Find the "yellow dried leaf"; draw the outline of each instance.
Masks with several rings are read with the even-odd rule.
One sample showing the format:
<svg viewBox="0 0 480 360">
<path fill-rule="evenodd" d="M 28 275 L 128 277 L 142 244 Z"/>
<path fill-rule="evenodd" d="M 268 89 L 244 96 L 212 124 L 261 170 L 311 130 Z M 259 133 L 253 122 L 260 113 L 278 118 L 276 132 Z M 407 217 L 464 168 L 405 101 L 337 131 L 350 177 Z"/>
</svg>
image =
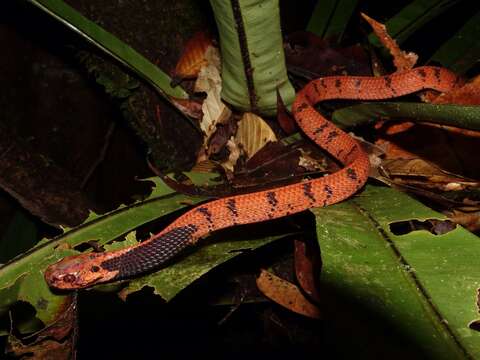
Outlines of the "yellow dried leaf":
<svg viewBox="0 0 480 360">
<path fill-rule="evenodd" d="M 238 129 L 235 138 L 236 143 L 242 147 L 249 159 L 251 157 L 269 142 L 273 142 L 277 141 L 277 138 L 268 124 L 260 117 L 252 113 L 245 113 L 238 124 Z"/>
</svg>

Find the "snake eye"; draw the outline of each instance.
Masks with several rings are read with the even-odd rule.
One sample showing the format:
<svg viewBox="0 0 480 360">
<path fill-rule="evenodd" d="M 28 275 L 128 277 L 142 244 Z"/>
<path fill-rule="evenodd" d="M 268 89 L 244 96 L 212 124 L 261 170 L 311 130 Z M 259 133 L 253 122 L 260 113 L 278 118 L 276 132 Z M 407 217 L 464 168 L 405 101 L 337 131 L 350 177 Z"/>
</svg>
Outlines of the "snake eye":
<svg viewBox="0 0 480 360">
<path fill-rule="evenodd" d="M 91 271 L 94 272 L 98 272 L 100 269 L 100 267 L 95 265 L 91 267 Z"/>
<path fill-rule="evenodd" d="M 69 283 L 71 283 L 75 281 L 76 280 L 76 276 L 72 274 L 67 274 L 63 277 L 63 281 Z"/>
</svg>

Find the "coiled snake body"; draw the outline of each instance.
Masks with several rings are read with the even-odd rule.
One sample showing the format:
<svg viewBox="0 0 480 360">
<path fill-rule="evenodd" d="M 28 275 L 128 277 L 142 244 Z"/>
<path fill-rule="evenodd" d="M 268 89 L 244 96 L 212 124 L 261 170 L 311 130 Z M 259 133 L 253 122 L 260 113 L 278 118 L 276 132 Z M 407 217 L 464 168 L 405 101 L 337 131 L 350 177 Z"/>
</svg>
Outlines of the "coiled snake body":
<svg viewBox="0 0 480 360">
<path fill-rule="evenodd" d="M 78 289 L 100 283 L 132 277 L 157 268 L 188 246 L 196 243 L 199 239 L 212 232 L 224 228 L 241 224 L 254 223 L 287 216 L 314 207 L 321 207 L 342 201 L 363 187 L 368 177 L 369 169 L 368 157 L 357 141 L 334 125 L 318 113 L 313 106 L 320 101 L 332 99 L 348 99 L 373 100 L 393 98 L 425 89 L 431 89 L 443 92 L 450 90 L 457 84 L 458 79 L 456 75 L 442 68 L 432 67 L 420 67 L 415 69 L 382 77 L 335 76 L 316 79 L 307 84 L 297 95 L 292 107 L 292 113 L 303 132 L 342 163 L 345 168 L 328 176 L 301 182 L 270 190 L 222 198 L 197 206 L 180 217 L 160 233 L 135 246 L 111 252 L 81 254 L 67 257 L 48 267 L 45 273 L 46 280 L 51 287 L 61 289 Z"/>
</svg>

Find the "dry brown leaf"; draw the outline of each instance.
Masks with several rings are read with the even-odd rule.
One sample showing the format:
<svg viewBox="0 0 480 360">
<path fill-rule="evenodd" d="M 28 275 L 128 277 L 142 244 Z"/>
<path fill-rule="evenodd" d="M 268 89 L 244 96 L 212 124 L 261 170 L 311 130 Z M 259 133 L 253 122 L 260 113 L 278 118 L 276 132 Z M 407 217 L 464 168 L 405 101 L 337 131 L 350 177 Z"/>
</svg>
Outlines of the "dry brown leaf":
<svg viewBox="0 0 480 360">
<path fill-rule="evenodd" d="M 201 31 L 195 34 L 186 44 L 175 69 L 173 76 L 177 78 L 185 79 L 194 78 L 198 76 L 200 69 L 208 64 L 208 60 L 205 58 L 205 54 L 208 48 L 212 46 L 212 40 L 205 32 Z"/>
<path fill-rule="evenodd" d="M 218 49 L 213 47 L 209 47 L 205 56 L 207 60 L 207 65 L 201 68 L 195 84 L 195 92 L 204 92 L 208 95 L 202 105 L 203 118 L 200 122 L 200 127 L 204 133 L 204 147 L 199 156 L 198 161 L 206 160 L 206 150 L 209 139 L 215 133 L 218 124 L 226 123 L 231 115 L 231 110 L 222 102 L 221 97 L 222 81 L 220 73 L 220 59 Z"/>
<path fill-rule="evenodd" d="M 236 164 L 241 154 L 241 152 L 238 146 L 235 142 L 233 137 L 231 137 L 228 141 L 226 145 L 226 146 L 229 151 L 229 155 L 228 159 L 224 162 L 221 163 L 221 166 L 226 170 L 231 173 L 233 173 L 235 164 Z"/>
<path fill-rule="evenodd" d="M 480 183 L 457 175 L 448 173 L 437 166 L 422 159 L 418 158 L 413 158 L 409 159 L 387 159 L 382 162 L 382 169 L 385 175 L 396 183 L 400 184 L 415 185 L 423 188 L 438 189 L 442 191 L 457 191 L 475 188 L 480 188 Z"/>
<path fill-rule="evenodd" d="M 245 113 L 238 124 L 238 130 L 235 139 L 236 143 L 243 148 L 248 158 L 250 158 L 268 143 L 277 141 L 277 138 L 270 126 L 260 117 L 252 113 Z"/>
<path fill-rule="evenodd" d="M 326 171 L 328 167 L 328 165 L 326 159 L 324 158 L 320 161 L 312 156 L 301 148 L 299 148 L 301 155 L 299 158 L 298 165 L 302 167 L 307 171 L 311 172 L 318 171 Z"/>
<path fill-rule="evenodd" d="M 192 172 L 196 172 L 207 173 L 214 172 L 215 168 L 216 170 L 217 165 L 216 163 L 210 160 L 204 160 L 206 161 L 198 162 L 191 170 Z"/>
<path fill-rule="evenodd" d="M 316 280 L 318 277 L 320 270 L 320 261 L 318 248 L 316 248 L 310 243 L 298 240 L 294 240 L 295 248 L 294 252 L 295 268 L 296 277 L 302 289 L 306 293 L 317 302 L 320 300 L 320 296 L 318 292 Z"/>
<path fill-rule="evenodd" d="M 256 281 L 259 290 L 267 297 L 278 304 L 292 311 L 302 315 L 317 319 L 320 318 L 320 312 L 317 306 L 313 304 L 305 297 L 297 286 L 263 269 L 262 269 L 260 274 Z"/>
<path fill-rule="evenodd" d="M 461 225 L 470 231 L 475 232 L 480 230 L 480 211 L 470 212 L 465 212 L 455 209 L 449 212 L 446 212 L 446 214 L 450 220 L 457 224 Z"/>
<path fill-rule="evenodd" d="M 72 295 L 65 298 L 64 304 L 59 311 L 56 320 L 51 324 L 38 332 L 31 335 L 23 339 L 16 338 L 14 335 L 10 334 L 8 338 L 8 342 L 6 351 L 17 358 L 48 359 L 70 359 L 75 357 L 72 352 L 75 347 L 76 316 L 77 316 L 76 296 Z"/>
<path fill-rule="evenodd" d="M 183 113 L 190 117 L 195 118 L 193 119 L 198 119 L 202 118 L 203 114 L 202 109 L 202 103 L 199 102 L 194 100 L 188 99 L 182 99 L 170 97 L 171 100 L 173 105 Z"/>
<path fill-rule="evenodd" d="M 418 59 L 418 57 L 415 53 L 409 52 L 408 53 L 401 50 L 395 40 L 391 38 L 387 31 L 386 26 L 376 21 L 365 14 L 361 12 L 361 16 L 369 23 L 373 30 L 384 47 L 388 49 L 393 57 L 393 61 L 397 71 L 401 71 L 408 70 L 414 67 Z"/>
</svg>

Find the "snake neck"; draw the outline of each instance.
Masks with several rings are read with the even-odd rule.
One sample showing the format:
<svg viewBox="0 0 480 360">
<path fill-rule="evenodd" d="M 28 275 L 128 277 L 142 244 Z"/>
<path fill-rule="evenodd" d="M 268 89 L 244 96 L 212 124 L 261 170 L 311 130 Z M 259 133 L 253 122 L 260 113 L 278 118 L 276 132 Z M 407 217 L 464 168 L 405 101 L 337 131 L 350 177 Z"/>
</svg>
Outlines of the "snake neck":
<svg viewBox="0 0 480 360">
<path fill-rule="evenodd" d="M 147 272 L 163 264 L 180 252 L 192 242 L 195 234 L 199 228 L 195 225 L 191 224 L 173 228 L 157 237 L 153 237 L 145 242 L 134 247 L 129 251 L 112 258 L 104 261 L 99 265 L 104 269 L 111 271 L 119 271 L 113 280 L 119 280 Z"/>
</svg>

